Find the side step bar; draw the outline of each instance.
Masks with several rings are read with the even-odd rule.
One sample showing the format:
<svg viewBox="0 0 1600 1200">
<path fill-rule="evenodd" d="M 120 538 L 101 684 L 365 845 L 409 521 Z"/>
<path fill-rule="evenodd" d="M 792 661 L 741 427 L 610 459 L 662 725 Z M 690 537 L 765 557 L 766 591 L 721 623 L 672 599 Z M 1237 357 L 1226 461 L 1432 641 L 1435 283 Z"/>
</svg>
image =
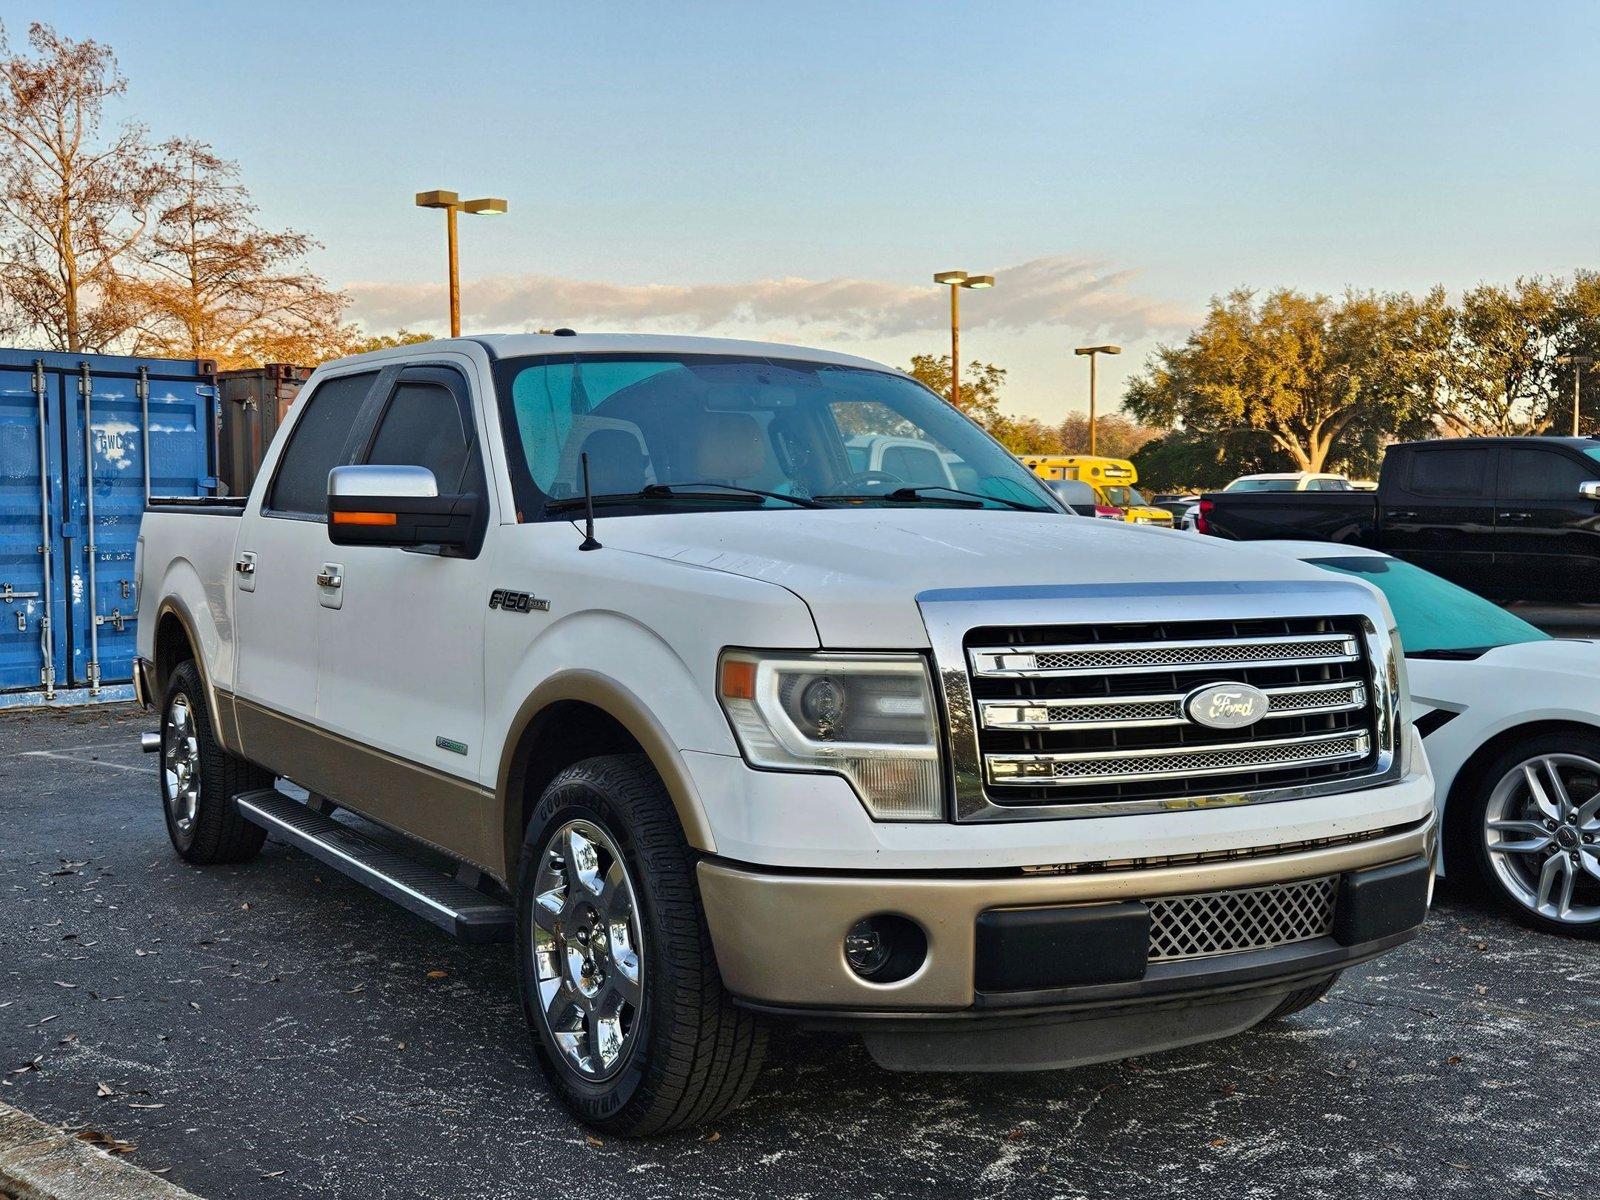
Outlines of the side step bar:
<svg viewBox="0 0 1600 1200">
<path fill-rule="evenodd" d="M 466 942 L 481 943 L 511 941 L 515 922 L 512 908 L 440 872 L 418 862 L 270 787 L 239 794 L 234 799 L 243 817 Z"/>
</svg>

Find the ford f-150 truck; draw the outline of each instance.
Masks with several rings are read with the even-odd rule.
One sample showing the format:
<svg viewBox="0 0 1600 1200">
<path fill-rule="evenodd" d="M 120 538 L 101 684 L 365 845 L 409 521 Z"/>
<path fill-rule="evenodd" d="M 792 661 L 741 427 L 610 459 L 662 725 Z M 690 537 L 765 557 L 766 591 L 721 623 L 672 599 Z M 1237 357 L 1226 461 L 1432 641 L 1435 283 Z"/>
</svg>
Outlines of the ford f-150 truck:
<svg viewBox="0 0 1600 1200">
<path fill-rule="evenodd" d="M 1600 439 L 1560 437 L 1450 438 L 1392 445 L 1384 455 L 1377 492 L 1240 492 L 1230 489 L 1203 497 L 1195 518 L 1199 531 L 1234 540 L 1309 539 L 1360 545 L 1404 559 L 1493 600 L 1592 603 L 1600 599 Z"/>
<path fill-rule="evenodd" d="M 246 861 L 271 831 L 465 938 L 514 940 L 522 1003 L 553 1088 L 586 1122 L 623 1134 L 649 1133 L 707 1120 L 739 1103 L 752 1084 L 773 1019 L 857 1033 L 889 1069 L 979 1071 L 1067 1067 L 1230 1035 L 1310 1004 L 1346 969 L 1414 936 L 1432 891 L 1433 781 L 1408 715 L 1402 662 L 1386 603 L 1368 586 L 1244 547 L 1070 516 L 1002 446 L 906 374 L 838 354 L 747 342 L 556 333 L 443 340 L 324 364 L 307 383 L 245 500 L 151 508 L 140 535 L 138 691 L 159 712 L 160 796 L 176 852 L 193 864 Z M 852 447 L 890 438 L 899 452 L 861 465 Z"/>
</svg>

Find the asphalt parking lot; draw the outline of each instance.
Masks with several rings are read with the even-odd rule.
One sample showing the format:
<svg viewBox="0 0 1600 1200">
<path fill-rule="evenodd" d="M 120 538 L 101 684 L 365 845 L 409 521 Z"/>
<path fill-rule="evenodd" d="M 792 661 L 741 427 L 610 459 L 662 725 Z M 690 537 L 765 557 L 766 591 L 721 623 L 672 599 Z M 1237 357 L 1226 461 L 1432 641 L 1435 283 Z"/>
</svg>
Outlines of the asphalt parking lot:
<svg viewBox="0 0 1600 1200">
<path fill-rule="evenodd" d="M 880 1072 L 851 1041 L 818 1035 L 783 1035 L 747 1109 L 711 1129 L 638 1144 L 590 1137 L 553 1102 L 527 1049 L 507 947 L 465 947 L 280 843 L 243 868 L 191 869 L 170 853 L 159 812 L 152 761 L 136 750 L 149 716 L 123 708 L 0 717 L 0 1100 L 74 1131 L 96 1131 L 132 1145 L 130 1159 L 207 1198 L 633 1196 L 1147 1196 L 1181 1190 L 1190 1196 L 1593 1196 L 1599 1186 L 1600 944 L 1539 936 L 1443 895 L 1421 940 L 1349 975 L 1327 1001 L 1269 1031 L 1143 1060 L 1037 1076 L 896 1076 Z"/>
</svg>

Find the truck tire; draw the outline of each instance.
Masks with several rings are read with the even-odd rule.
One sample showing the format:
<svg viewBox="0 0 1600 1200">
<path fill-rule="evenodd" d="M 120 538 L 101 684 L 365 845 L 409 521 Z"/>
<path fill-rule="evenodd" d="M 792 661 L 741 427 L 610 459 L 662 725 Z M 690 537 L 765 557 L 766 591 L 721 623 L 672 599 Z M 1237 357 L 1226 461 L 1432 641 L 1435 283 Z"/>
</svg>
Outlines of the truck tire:
<svg viewBox="0 0 1600 1200">
<path fill-rule="evenodd" d="M 1468 890 L 1488 899 L 1524 925 L 1543 932 L 1593 938 L 1600 935 L 1600 807 L 1595 803 L 1600 787 L 1600 733 L 1571 728 L 1540 733 L 1512 744 L 1477 771 L 1469 789 L 1453 797 L 1445 815 L 1446 859 L 1452 881 L 1464 875 Z"/>
<path fill-rule="evenodd" d="M 1338 973 L 1334 973 L 1314 983 L 1285 995 L 1278 1005 L 1264 1017 L 1260 1023 L 1264 1024 L 1285 1018 L 1306 1009 L 1326 995 L 1338 980 Z"/>
<path fill-rule="evenodd" d="M 766 1032 L 756 1017 L 734 1005 L 722 984 L 694 876 L 694 861 L 669 797 L 655 771 L 643 755 L 612 755 L 584 760 L 562 771 L 546 788 L 529 823 L 519 863 L 517 890 L 519 993 L 543 1066 L 558 1094 L 575 1115 L 592 1127 L 621 1136 L 649 1135 L 696 1125 L 723 1115 L 743 1103 L 758 1073 L 765 1051 Z"/>
<path fill-rule="evenodd" d="M 232 800 L 235 794 L 273 785 L 273 775 L 225 751 L 215 740 L 199 671 L 192 661 L 184 661 L 171 673 L 161 706 L 160 786 L 167 829 L 174 848 L 183 859 L 197 865 L 243 862 L 257 855 L 265 839 L 265 829 L 246 821 Z"/>
</svg>

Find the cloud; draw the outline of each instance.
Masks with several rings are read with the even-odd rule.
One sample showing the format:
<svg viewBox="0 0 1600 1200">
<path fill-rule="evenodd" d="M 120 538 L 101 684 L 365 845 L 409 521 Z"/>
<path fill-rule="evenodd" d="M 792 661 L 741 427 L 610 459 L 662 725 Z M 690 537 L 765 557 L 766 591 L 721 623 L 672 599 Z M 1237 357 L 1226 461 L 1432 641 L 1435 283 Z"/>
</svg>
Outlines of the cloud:
<svg viewBox="0 0 1600 1200">
<path fill-rule="evenodd" d="M 637 285 L 524 274 L 474 279 L 464 289 L 464 325 L 476 329 L 525 330 L 564 325 L 587 329 L 751 333 L 778 327 L 864 341 L 947 327 L 946 310 L 933 286 L 848 278 L 821 280 L 786 278 L 727 284 Z M 1181 307 L 1140 295 L 1132 286 L 1138 272 L 1087 259 L 1052 255 L 996 271 L 997 287 L 971 299 L 963 308 L 963 325 L 1021 331 L 1042 326 L 1062 327 L 1082 336 L 1106 335 L 1130 339 L 1187 327 L 1196 315 Z M 352 315 L 372 330 L 437 327 L 446 302 L 443 283 L 354 283 L 347 288 L 353 299 Z"/>
</svg>

